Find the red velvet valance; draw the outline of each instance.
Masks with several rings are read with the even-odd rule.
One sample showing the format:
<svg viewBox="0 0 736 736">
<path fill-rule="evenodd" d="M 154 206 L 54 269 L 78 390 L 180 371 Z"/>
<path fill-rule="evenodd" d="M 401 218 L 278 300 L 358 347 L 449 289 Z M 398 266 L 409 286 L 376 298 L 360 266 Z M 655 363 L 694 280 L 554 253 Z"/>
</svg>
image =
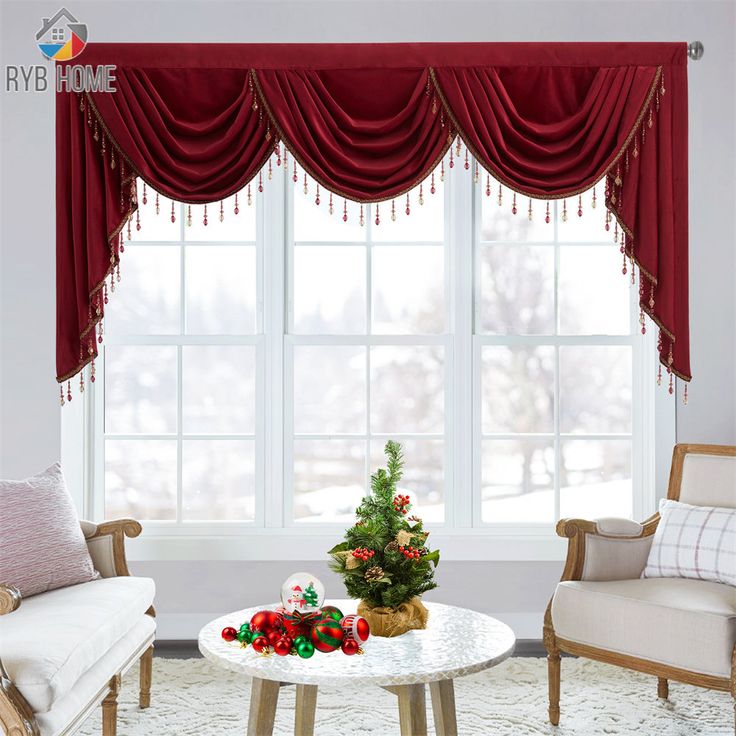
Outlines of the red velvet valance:
<svg viewBox="0 0 736 736">
<path fill-rule="evenodd" d="M 687 115 L 686 44 L 508 44 L 207 45 L 160 45 L 90 44 L 74 63 L 117 65 L 116 93 L 57 93 L 57 380 L 66 381 L 96 357 L 98 325 L 104 313 L 103 285 L 119 259 L 118 234 L 137 206 L 136 177 L 172 199 L 194 203 L 213 203 L 239 190 L 257 174 L 279 144 L 284 144 L 306 172 L 332 193 L 359 202 L 387 201 L 415 187 L 429 175 L 458 135 L 490 175 L 516 192 L 543 200 L 573 196 L 605 178 L 606 205 L 621 225 L 624 251 L 640 271 L 640 307 L 660 326 L 660 360 L 678 376 L 690 381 L 688 319 Z"/>
</svg>

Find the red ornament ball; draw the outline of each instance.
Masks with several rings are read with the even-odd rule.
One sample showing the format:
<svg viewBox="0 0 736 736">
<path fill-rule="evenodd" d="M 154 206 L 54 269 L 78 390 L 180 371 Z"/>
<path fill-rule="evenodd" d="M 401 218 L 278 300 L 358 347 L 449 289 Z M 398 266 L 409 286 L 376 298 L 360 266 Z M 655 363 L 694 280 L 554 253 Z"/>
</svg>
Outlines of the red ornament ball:
<svg viewBox="0 0 736 736">
<path fill-rule="evenodd" d="M 355 639 L 358 645 L 363 645 L 368 639 L 370 635 L 370 625 L 366 619 L 358 615 L 349 615 L 342 619 L 341 626 L 344 630 L 345 638 L 350 638 Z"/>
<path fill-rule="evenodd" d="M 283 619 L 278 612 L 269 610 L 263 610 L 254 614 L 250 621 L 250 628 L 252 632 L 257 630 L 266 633 L 271 630 L 281 628 Z"/>
<path fill-rule="evenodd" d="M 311 632 L 311 642 L 318 651 L 327 653 L 337 650 L 341 645 L 344 638 L 344 632 L 339 623 L 328 617 L 325 617 L 315 624 Z"/>
<path fill-rule="evenodd" d="M 238 633 L 236 629 L 232 627 L 225 627 L 222 631 L 221 635 L 223 640 L 230 642 L 234 641 L 236 638 Z"/>
<path fill-rule="evenodd" d="M 265 633 L 265 636 L 271 646 L 275 646 L 276 642 L 282 638 L 283 634 L 280 630 L 272 629 Z"/>
<path fill-rule="evenodd" d="M 280 638 L 273 644 L 274 652 L 279 656 L 286 656 L 290 653 L 292 644 L 291 640 L 287 638 Z"/>
<path fill-rule="evenodd" d="M 352 638 L 345 638 L 342 643 L 341 647 L 343 654 L 350 656 L 358 653 L 360 646 L 356 640 Z"/>
<path fill-rule="evenodd" d="M 268 639 L 264 636 L 259 636 L 254 639 L 251 643 L 251 645 L 256 652 L 261 653 L 267 653 L 270 649 L 269 643 Z"/>
</svg>

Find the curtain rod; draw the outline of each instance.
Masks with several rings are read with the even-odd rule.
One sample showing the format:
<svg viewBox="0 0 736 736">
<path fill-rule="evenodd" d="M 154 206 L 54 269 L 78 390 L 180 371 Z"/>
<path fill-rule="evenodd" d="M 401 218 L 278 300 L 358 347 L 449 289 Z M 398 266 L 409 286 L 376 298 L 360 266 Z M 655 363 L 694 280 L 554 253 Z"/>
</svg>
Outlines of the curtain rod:
<svg viewBox="0 0 736 736">
<path fill-rule="evenodd" d="M 694 41 L 688 43 L 688 55 L 689 59 L 696 61 L 702 59 L 704 52 L 704 44 L 700 41 Z"/>
</svg>

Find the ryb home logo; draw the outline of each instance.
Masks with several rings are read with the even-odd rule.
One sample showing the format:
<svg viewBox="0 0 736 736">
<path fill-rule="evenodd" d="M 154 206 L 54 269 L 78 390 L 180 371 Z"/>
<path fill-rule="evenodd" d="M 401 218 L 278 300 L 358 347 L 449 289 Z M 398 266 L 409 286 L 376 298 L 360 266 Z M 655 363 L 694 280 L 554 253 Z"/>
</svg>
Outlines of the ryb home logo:
<svg viewBox="0 0 736 736">
<path fill-rule="evenodd" d="M 51 18 L 44 18 L 42 26 L 36 34 L 36 41 L 40 50 L 47 58 L 57 61 L 66 61 L 77 57 L 85 48 L 88 36 L 87 25 L 79 22 L 66 8 L 62 8 Z"/>
<path fill-rule="evenodd" d="M 35 40 L 38 48 L 47 59 L 57 62 L 66 62 L 76 58 L 84 51 L 88 41 L 88 29 L 86 23 L 80 23 L 68 9 L 62 7 L 56 14 L 49 18 L 43 18 L 41 26 L 35 34 Z M 60 92 L 115 92 L 115 65 L 99 65 L 55 64 L 55 91 Z M 5 88 L 7 92 L 29 91 L 42 92 L 49 88 L 48 75 L 48 67 L 44 65 L 6 65 L 5 70 Z"/>
</svg>

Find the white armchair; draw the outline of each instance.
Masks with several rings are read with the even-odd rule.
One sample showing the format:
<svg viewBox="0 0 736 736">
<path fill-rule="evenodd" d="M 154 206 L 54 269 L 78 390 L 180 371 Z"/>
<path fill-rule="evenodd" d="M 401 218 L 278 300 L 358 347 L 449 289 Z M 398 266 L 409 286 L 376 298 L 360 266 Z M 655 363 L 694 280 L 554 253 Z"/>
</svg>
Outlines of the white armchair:
<svg viewBox="0 0 736 736">
<path fill-rule="evenodd" d="M 22 601 L 20 593 L 8 581 L 0 586 L 0 725 L 9 736 L 65 736 L 74 732 L 98 704 L 103 703 L 103 736 L 116 736 L 117 698 L 121 675 L 140 659 L 140 708 L 147 708 L 150 703 L 153 643 L 155 637 L 154 584 L 151 579 L 130 576 L 125 556 L 125 537 L 137 537 L 142 528 L 137 521 L 126 519 L 97 524 L 80 522 L 95 569 L 100 573 L 100 579 L 38 594 Z"/>
<path fill-rule="evenodd" d="M 557 726 L 560 715 L 560 652 L 586 657 L 657 676 L 659 698 L 668 698 L 668 679 L 729 692 L 736 698 L 736 588 L 722 583 L 682 578 L 641 578 L 660 516 L 656 514 L 642 524 L 624 519 L 601 519 L 594 521 L 563 519 L 557 525 L 557 534 L 569 539 L 568 554 L 564 572 L 545 614 L 543 637 L 548 654 L 549 721 Z M 667 498 L 692 505 L 736 508 L 736 447 L 708 445 L 677 445 L 674 450 Z"/>
</svg>

